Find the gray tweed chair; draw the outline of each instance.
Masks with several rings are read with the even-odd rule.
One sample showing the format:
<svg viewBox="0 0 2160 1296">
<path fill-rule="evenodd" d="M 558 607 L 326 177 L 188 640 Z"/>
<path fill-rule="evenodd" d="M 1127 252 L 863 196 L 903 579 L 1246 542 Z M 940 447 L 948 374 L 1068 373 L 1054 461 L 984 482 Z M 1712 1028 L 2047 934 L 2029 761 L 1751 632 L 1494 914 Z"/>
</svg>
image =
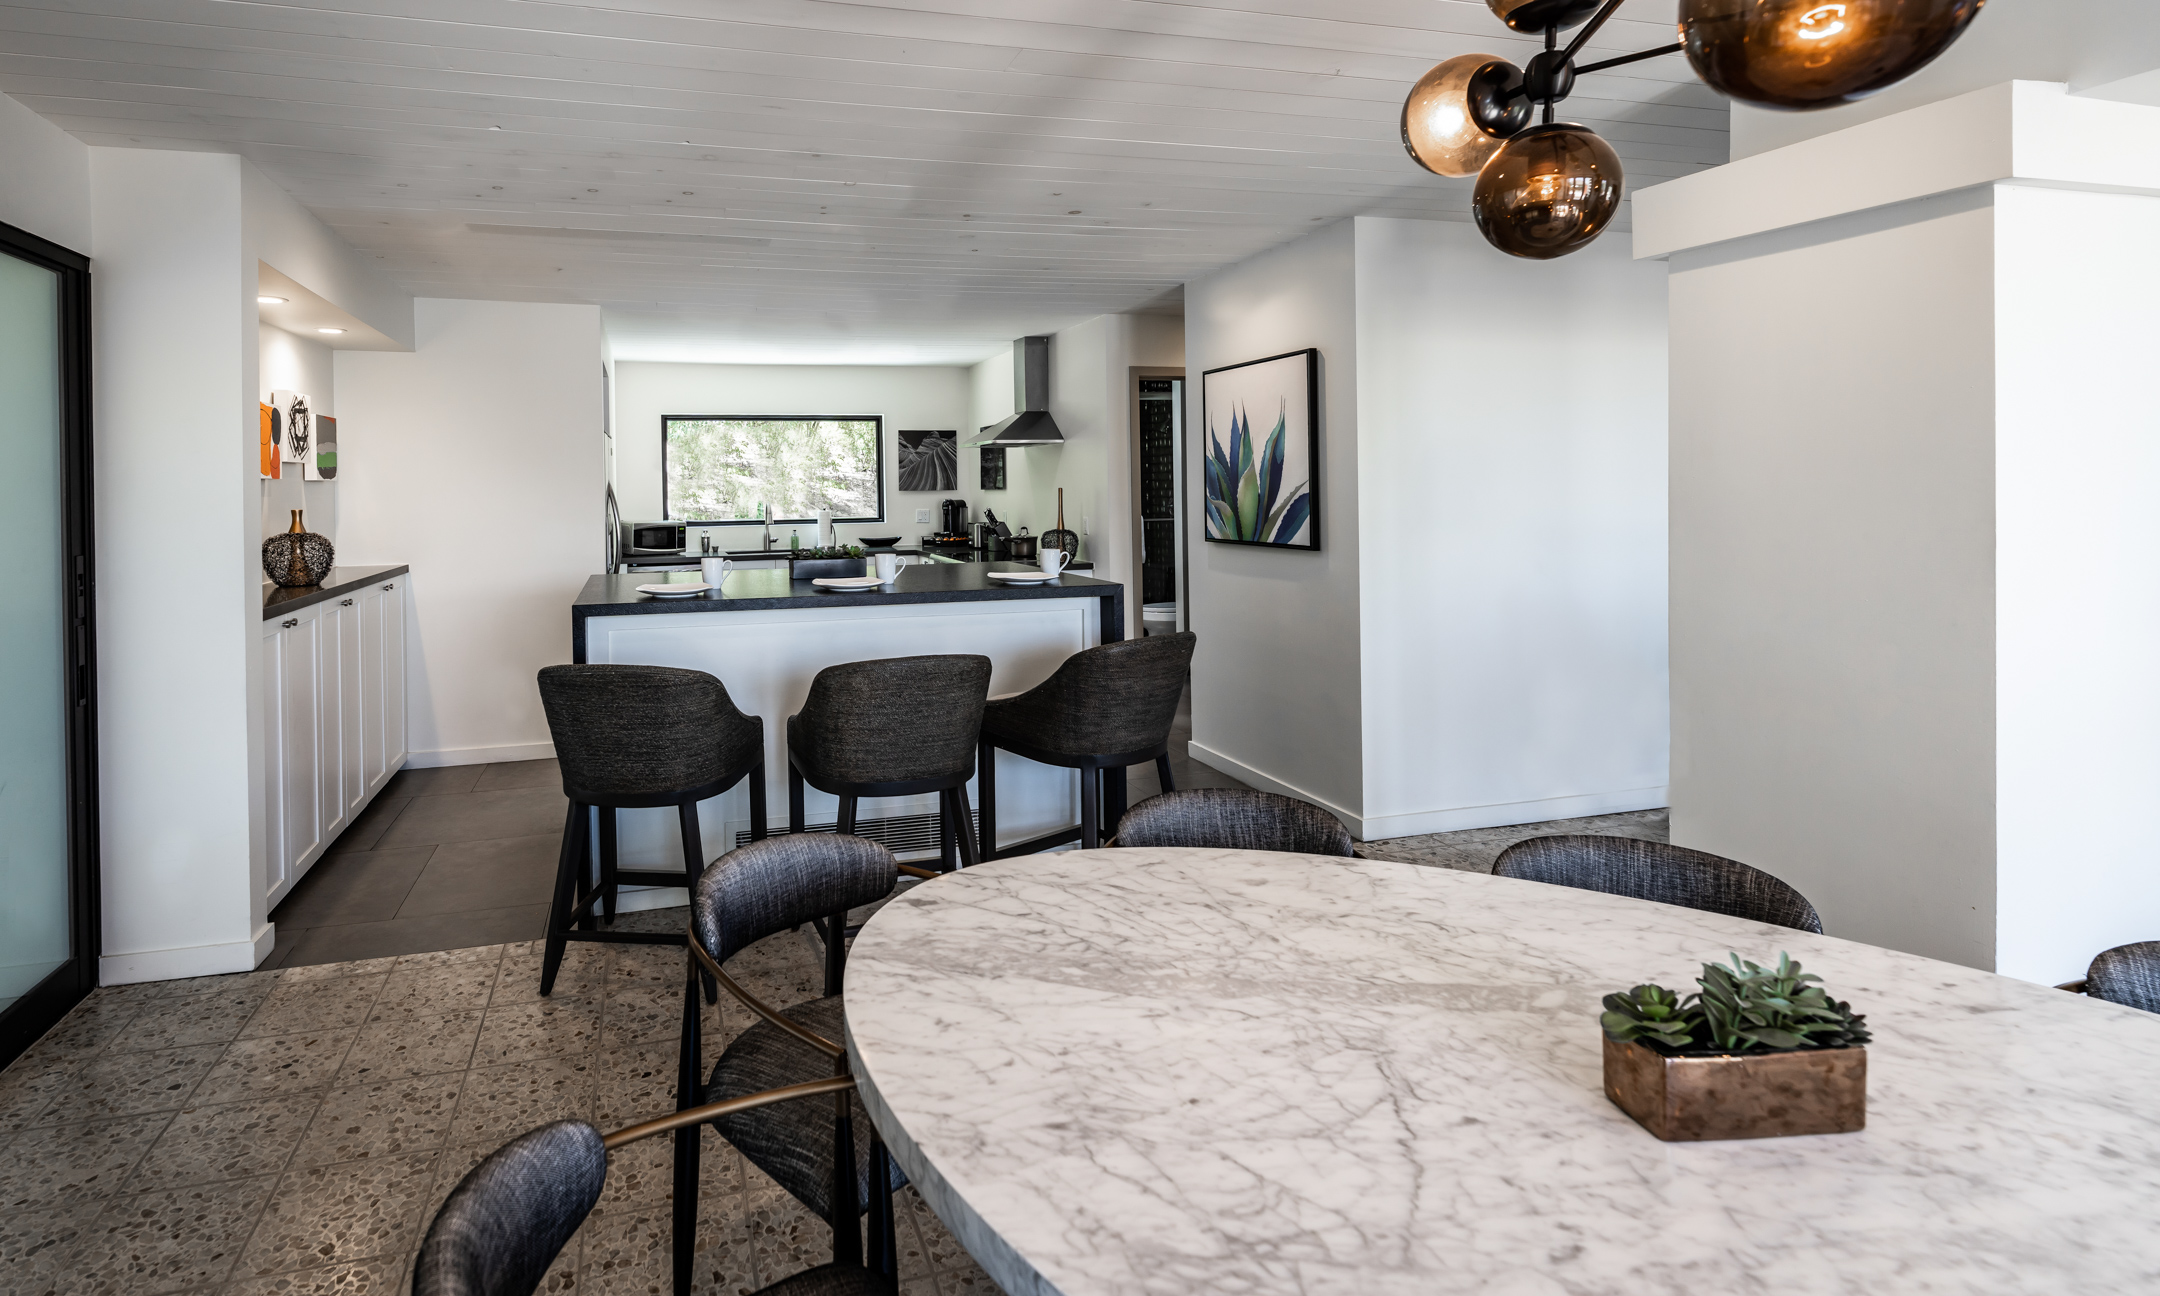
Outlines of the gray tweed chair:
<svg viewBox="0 0 2160 1296">
<path fill-rule="evenodd" d="M 748 778 L 753 838 L 767 836 L 763 723 L 736 708 L 720 680 L 702 671 L 646 665 L 585 664 L 543 667 L 537 683 L 559 762 L 568 809 L 546 931 L 540 994 L 551 994 L 568 940 L 684 944 L 681 934 L 598 931 L 595 909 L 612 925 L 620 884 L 692 886 L 706 863 L 696 805 Z M 619 870 L 617 863 L 617 808 L 676 806 L 685 865 L 683 871 Z M 600 866 L 597 884 L 591 879 L 589 812 L 597 810 Z"/>
<path fill-rule="evenodd" d="M 860 1259 L 859 1219 L 867 1209 L 881 1259 L 875 1267 L 888 1273 L 894 1227 L 891 1194 L 907 1182 L 878 1141 L 847 1069 L 843 997 L 845 939 L 826 940 L 825 996 L 776 1011 L 731 979 L 723 967 L 736 953 L 767 936 L 820 920 L 827 933 L 843 930 L 847 912 L 889 896 L 901 871 L 932 878 L 932 871 L 899 865 L 883 845 L 850 836 L 806 833 L 752 843 L 714 862 L 691 892 L 689 975 L 686 982 L 679 1074 L 679 1110 L 737 1104 L 709 1122 L 749 1159 L 834 1229 L 834 1261 L 853 1264 Z M 674 1242 L 677 1289 L 686 1293 L 695 1244 L 700 1144 L 695 1128 L 682 1128 L 675 1139 Z M 698 1000 L 700 967 L 760 1019 L 728 1043 L 708 1076 L 704 1073 Z M 831 1103 L 757 1104 L 757 1097 L 836 1080 L 841 1085 Z"/>
<path fill-rule="evenodd" d="M 605 1136 L 583 1121 L 561 1121 L 524 1133 L 489 1155 L 454 1188 L 428 1229 L 414 1266 L 412 1296 L 531 1296 L 562 1249 L 601 1195 L 607 1172 L 607 1153 L 628 1143 L 673 1129 L 672 1117 Z M 891 1296 L 893 1282 L 870 1269 L 837 1263 L 814 1268 L 763 1288 L 757 1296 Z"/>
<path fill-rule="evenodd" d="M 2084 980 L 2066 984 L 2060 988 L 2149 1012 L 2160 1013 L 2160 941 L 2131 943 L 2106 950 L 2094 958 Z"/>
<path fill-rule="evenodd" d="M 1100 845 L 1101 825 L 1117 823 L 1124 811 L 1123 772 L 1129 766 L 1154 761 L 1163 791 L 1174 790 L 1167 743 L 1197 641 L 1192 632 L 1104 644 L 1069 656 L 1049 679 L 1022 694 L 989 702 L 983 713 L 978 767 L 983 858 L 1034 853 L 1077 840 L 1087 850 Z M 1080 770 L 1081 824 L 1002 849 L 996 843 L 995 753 L 999 748 L 1039 763 Z"/>
<path fill-rule="evenodd" d="M 818 672 L 801 711 L 786 721 L 791 826 L 799 833 L 805 827 L 805 784 L 840 798 L 837 832 L 853 835 L 860 798 L 940 794 L 941 862 L 945 870 L 976 863 L 976 840 L 965 788 L 975 772 L 975 750 L 992 667 L 988 657 L 976 655 L 929 655 L 840 664 Z"/>
<path fill-rule="evenodd" d="M 1624 837 L 1589 835 L 1555 835 L 1528 839 L 1506 848 L 1495 863 L 1494 876 L 1519 878 L 1686 907 L 1820 934 L 1823 929 L 1817 911 L 1800 892 L 1768 873 L 1719 856 L 1660 843 Z"/>
<path fill-rule="evenodd" d="M 1266 851 L 1349 857 L 1354 854 L 1351 835 L 1332 814 L 1307 802 L 1260 791 L 1210 788 L 1167 792 L 1136 804 L 1119 821 L 1114 845 L 1121 847 L 1193 847 Z"/>
</svg>

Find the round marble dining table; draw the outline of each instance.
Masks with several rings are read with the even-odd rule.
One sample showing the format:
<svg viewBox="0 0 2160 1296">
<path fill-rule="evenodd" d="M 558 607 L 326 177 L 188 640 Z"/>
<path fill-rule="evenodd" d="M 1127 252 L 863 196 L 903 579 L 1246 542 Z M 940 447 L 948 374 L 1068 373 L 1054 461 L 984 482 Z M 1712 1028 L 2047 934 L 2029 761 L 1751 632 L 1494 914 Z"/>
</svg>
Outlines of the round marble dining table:
<svg viewBox="0 0 2160 1296">
<path fill-rule="evenodd" d="M 925 1199 L 990 1276 L 1015 1296 L 1129 1293 L 2063 1293 L 2160 1289 L 2160 1017 L 1944 962 L 1716 915 L 1543 884 L 1396 863 L 1212 850 L 1111 849 L 1006 859 L 929 881 L 887 903 L 858 936 L 847 967 L 848 1045 L 874 1122 Z M 1660 1143 L 1603 1097 L 1598 1016 L 1601 995 L 1645 981 L 1691 989 L 1702 964 L 1734 952 L 1764 962 L 1787 950 L 1870 1019 L 1868 1127 L 1852 1134 L 1702 1143 Z"/>
</svg>

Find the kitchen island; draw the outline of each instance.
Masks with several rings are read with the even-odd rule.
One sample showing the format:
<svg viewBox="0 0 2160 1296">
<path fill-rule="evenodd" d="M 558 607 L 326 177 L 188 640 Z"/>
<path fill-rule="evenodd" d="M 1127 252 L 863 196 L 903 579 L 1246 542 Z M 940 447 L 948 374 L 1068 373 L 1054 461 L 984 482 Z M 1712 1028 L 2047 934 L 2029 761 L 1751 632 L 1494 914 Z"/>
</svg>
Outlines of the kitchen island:
<svg viewBox="0 0 2160 1296">
<path fill-rule="evenodd" d="M 827 666 L 861 660 L 947 653 L 979 653 L 992 660 L 991 696 L 1023 691 L 1045 680 L 1071 653 L 1124 638 L 1124 586 L 1074 574 L 1038 585 L 1008 585 L 988 578 L 994 570 L 1027 570 L 1026 564 L 998 563 L 908 565 L 891 584 L 866 591 L 826 592 L 777 568 L 731 572 L 719 590 L 684 598 L 657 598 L 637 592 L 639 583 L 696 583 L 695 572 L 592 576 L 571 608 L 573 661 L 665 665 L 704 670 L 722 680 L 739 709 L 764 720 L 767 792 L 774 831 L 787 826 L 785 721 L 802 706 L 814 676 Z M 1000 837 L 1007 845 L 1065 827 L 1078 820 L 1078 776 L 1000 752 L 997 772 Z M 937 851 L 937 797 L 928 795 L 863 802 L 857 830 L 905 855 Z M 619 810 L 620 864 L 630 868 L 678 868 L 682 863 L 674 810 Z M 740 786 L 700 805 L 700 828 L 714 855 L 749 839 L 747 786 Z M 685 904 L 681 889 L 623 889 L 625 910 Z M 810 830 L 831 829 L 837 820 L 837 799 L 809 788 L 805 812 Z M 979 797 L 971 782 L 968 802 L 979 812 Z"/>
</svg>

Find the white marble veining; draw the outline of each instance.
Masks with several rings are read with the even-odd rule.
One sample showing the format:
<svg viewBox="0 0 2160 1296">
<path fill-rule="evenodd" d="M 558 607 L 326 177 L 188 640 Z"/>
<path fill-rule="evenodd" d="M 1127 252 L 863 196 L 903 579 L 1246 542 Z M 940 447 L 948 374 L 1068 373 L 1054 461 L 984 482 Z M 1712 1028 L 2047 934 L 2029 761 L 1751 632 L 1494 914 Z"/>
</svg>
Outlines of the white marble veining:
<svg viewBox="0 0 2160 1296">
<path fill-rule="evenodd" d="M 887 905 L 858 938 L 848 968 L 850 1043 L 875 1120 L 922 1193 L 994 1278 L 1011 1293 L 1250 1293 L 2115 1292 L 2160 1284 L 2160 1122 L 2153 1116 L 2160 1018 L 1987 973 L 1782 928 L 1541 884 L 1393 863 L 1215 851 L 1106 850 L 1005 860 L 923 884 Z M 1790 951 L 1871 1019 L 1869 1126 L 1863 1133 L 1743 1142 L 1660 1144 L 1602 1097 L 1596 1011 L 1603 992 L 1647 980 L 1688 987 L 1704 960 Z"/>
</svg>

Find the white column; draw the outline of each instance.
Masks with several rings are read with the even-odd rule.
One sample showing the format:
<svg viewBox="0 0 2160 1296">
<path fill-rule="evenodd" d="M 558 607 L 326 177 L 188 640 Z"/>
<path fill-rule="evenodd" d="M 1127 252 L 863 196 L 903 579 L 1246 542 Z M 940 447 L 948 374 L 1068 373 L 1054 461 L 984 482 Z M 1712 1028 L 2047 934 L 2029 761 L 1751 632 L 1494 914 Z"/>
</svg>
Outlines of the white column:
<svg viewBox="0 0 2160 1296">
<path fill-rule="evenodd" d="M 1767 868 L 1810 896 L 1832 933 L 2043 981 L 2071 979 L 2100 948 L 2160 935 L 2160 898 L 2143 824 L 2160 776 L 2160 509 L 2160 431 L 2142 377 L 2154 338 L 2149 304 L 2160 292 L 2160 109 L 2071 98 L 2061 85 L 2015 81 L 1822 136 L 1636 194 L 1637 255 L 1671 258 L 1673 840 Z"/>
</svg>

